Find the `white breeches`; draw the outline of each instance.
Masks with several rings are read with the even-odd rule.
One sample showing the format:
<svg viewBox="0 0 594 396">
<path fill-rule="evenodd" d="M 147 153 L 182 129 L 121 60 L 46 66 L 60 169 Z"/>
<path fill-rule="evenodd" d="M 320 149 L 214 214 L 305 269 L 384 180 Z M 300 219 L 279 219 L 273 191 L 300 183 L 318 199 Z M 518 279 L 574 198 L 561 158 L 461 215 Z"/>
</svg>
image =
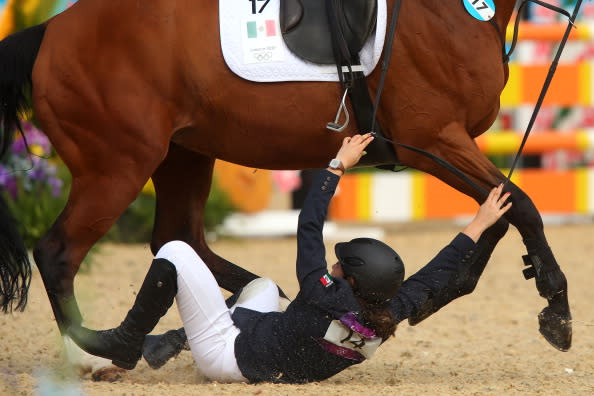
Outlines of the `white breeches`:
<svg viewBox="0 0 594 396">
<path fill-rule="evenodd" d="M 235 339 L 240 332 L 233 322 L 230 314 L 239 306 L 262 312 L 279 311 L 279 295 L 277 286 L 271 279 L 259 278 L 246 285 L 237 302 L 231 309 L 227 308 L 224 297 L 214 277 L 204 262 L 187 243 L 179 241 L 173 241 L 164 245 L 157 254 L 155 258 L 164 258 L 174 264 L 177 270 L 177 282 L 178 290 L 176 298 L 178 308 L 193 356 L 201 372 L 210 379 L 222 382 L 244 382 L 248 380 L 242 376 L 235 358 L 234 345 Z"/>
</svg>

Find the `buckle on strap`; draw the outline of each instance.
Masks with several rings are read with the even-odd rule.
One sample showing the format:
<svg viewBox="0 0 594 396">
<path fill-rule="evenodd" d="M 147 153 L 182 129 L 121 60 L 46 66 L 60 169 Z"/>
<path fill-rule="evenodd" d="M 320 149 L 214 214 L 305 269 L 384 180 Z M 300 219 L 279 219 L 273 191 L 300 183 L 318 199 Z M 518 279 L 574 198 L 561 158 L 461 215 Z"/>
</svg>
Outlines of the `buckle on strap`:
<svg viewBox="0 0 594 396">
<path fill-rule="evenodd" d="M 526 280 L 531 279 L 538 275 L 540 275 L 543 265 L 542 261 L 540 257 L 536 255 L 523 255 L 522 258 L 526 267 L 528 267 L 523 270 L 523 274 Z"/>
</svg>

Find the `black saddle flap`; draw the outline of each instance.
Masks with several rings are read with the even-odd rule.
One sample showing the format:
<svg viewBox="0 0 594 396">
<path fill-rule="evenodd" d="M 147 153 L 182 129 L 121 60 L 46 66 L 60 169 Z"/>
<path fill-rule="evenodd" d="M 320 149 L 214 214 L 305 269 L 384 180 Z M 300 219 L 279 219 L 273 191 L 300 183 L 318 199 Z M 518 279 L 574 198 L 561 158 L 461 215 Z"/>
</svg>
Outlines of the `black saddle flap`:
<svg viewBox="0 0 594 396">
<path fill-rule="evenodd" d="M 280 23 L 284 41 L 289 49 L 296 55 L 310 62 L 321 64 L 336 64 L 334 55 L 326 5 L 326 0 L 280 0 Z M 344 0 L 337 3 L 339 7 L 338 12 L 344 14 L 346 25 L 343 32 L 351 54 L 355 55 L 359 53 L 371 33 L 375 27 L 377 15 L 377 0 Z"/>
<path fill-rule="evenodd" d="M 281 29 L 284 33 L 292 30 L 295 26 L 299 24 L 303 16 L 304 12 L 303 6 L 301 0 L 281 0 L 280 9 L 280 23 Z"/>
</svg>

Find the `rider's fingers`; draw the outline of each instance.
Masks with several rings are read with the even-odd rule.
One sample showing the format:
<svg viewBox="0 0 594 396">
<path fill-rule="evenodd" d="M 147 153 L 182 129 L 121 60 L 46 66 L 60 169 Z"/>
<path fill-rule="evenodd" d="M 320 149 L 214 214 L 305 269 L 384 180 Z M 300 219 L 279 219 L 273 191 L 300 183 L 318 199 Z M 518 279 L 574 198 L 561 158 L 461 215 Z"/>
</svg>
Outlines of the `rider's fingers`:
<svg viewBox="0 0 594 396">
<path fill-rule="evenodd" d="M 374 137 L 370 134 L 367 135 L 369 136 L 365 136 L 362 142 L 363 145 L 366 146 L 370 144 L 374 139 Z"/>
<path fill-rule="evenodd" d="M 510 197 L 511 193 L 510 192 L 507 192 L 502 195 L 502 197 L 501 195 L 497 201 L 497 205 L 500 206 L 504 204 L 506 200 Z"/>
<path fill-rule="evenodd" d="M 509 202 L 504 206 L 500 209 L 501 216 L 502 215 L 508 211 L 511 207 L 512 206 L 512 202 Z"/>
<path fill-rule="evenodd" d="M 502 183 L 492 189 L 489 195 L 489 199 L 490 198 L 495 201 L 496 201 L 500 198 L 502 190 L 503 190 L 503 185 Z"/>
<path fill-rule="evenodd" d="M 489 202 L 496 201 L 498 196 L 498 192 L 497 187 L 495 187 L 491 189 L 487 197 L 486 202 Z"/>
<path fill-rule="evenodd" d="M 360 135 L 362 134 L 357 134 L 353 136 L 350 138 L 353 142 L 358 143 L 356 142 L 361 143 L 368 140 L 373 137 L 371 133 L 367 133 L 367 134 Z"/>
</svg>

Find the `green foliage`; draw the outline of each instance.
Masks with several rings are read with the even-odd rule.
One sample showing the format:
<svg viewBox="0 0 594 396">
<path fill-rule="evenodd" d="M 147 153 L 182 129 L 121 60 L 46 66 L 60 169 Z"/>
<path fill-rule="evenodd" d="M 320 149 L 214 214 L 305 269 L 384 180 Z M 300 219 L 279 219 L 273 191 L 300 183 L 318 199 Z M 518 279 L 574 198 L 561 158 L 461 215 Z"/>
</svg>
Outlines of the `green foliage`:
<svg viewBox="0 0 594 396">
<path fill-rule="evenodd" d="M 128 208 L 111 229 L 104 240 L 120 243 L 146 243 L 150 242 L 154 219 L 154 212 L 156 201 L 154 195 L 145 194 L 141 194 Z"/>
<path fill-rule="evenodd" d="M 16 1 L 12 7 L 13 17 L 14 31 L 18 31 L 44 22 L 54 15 L 65 7 L 60 3 L 65 3 L 60 0 L 41 0 L 32 5 L 28 2 Z"/>
<path fill-rule="evenodd" d="M 52 191 L 52 187 L 47 184 L 37 183 L 29 189 L 25 190 L 23 181 L 18 180 L 16 188 L 19 197 L 15 199 L 6 191 L 2 191 L 7 203 L 8 207 L 18 223 L 19 231 L 22 236 L 26 247 L 29 249 L 33 248 L 35 244 L 45 233 L 53 223 L 65 204 L 66 199 L 65 194 L 61 194 L 56 197 Z"/>
<path fill-rule="evenodd" d="M 33 124 L 24 121 L 23 126 L 24 138 L 18 135 L 13 144 L 10 151 L 0 165 L 0 192 L 4 197 L 11 212 L 18 222 L 18 227 L 27 248 L 32 248 L 37 241 L 51 225 L 62 209 L 66 201 L 67 191 L 64 187 L 67 183 L 69 176 L 64 166 L 57 159 L 46 136 L 41 133 Z"/>
</svg>

